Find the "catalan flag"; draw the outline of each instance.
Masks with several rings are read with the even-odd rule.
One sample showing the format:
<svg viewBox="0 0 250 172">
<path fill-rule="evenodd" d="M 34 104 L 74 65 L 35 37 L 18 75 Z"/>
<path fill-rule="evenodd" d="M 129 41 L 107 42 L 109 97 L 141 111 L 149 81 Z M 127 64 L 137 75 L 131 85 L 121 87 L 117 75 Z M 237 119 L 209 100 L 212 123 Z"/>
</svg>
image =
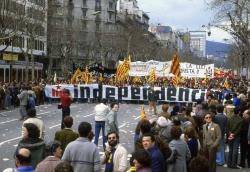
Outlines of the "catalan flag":
<svg viewBox="0 0 250 172">
<path fill-rule="evenodd" d="M 178 85 L 180 81 L 180 77 L 179 76 L 175 76 L 172 78 L 172 82 L 175 87 L 178 87 Z"/>
<path fill-rule="evenodd" d="M 230 86 L 230 84 L 228 82 L 228 78 L 226 78 L 226 80 L 224 82 L 223 87 L 227 88 L 227 90 Z"/>
<path fill-rule="evenodd" d="M 81 71 L 78 67 L 77 69 L 73 75 L 71 79 L 71 83 L 74 84 L 76 83 L 76 79 L 81 75 Z"/>
<path fill-rule="evenodd" d="M 153 84 L 154 83 L 156 79 L 155 68 L 151 68 L 149 73 L 149 77 L 148 82 L 149 83 Z"/>
<path fill-rule="evenodd" d="M 116 73 L 116 82 L 123 81 L 125 81 L 126 80 L 130 69 L 130 65 L 131 59 L 130 54 L 127 59 L 126 57 L 122 63 L 118 65 Z"/>
<path fill-rule="evenodd" d="M 172 60 L 172 63 L 170 72 L 176 76 L 180 77 L 181 73 L 180 75 L 180 63 L 178 55 L 175 53 Z"/>
<path fill-rule="evenodd" d="M 142 119 L 140 120 L 145 119 L 147 118 L 146 115 L 143 104 L 141 107 L 140 118 Z"/>
<path fill-rule="evenodd" d="M 81 81 L 85 83 L 85 84 L 89 83 L 90 76 L 89 78 L 90 75 L 88 70 L 88 66 L 87 68 L 86 66 L 85 71 L 83 71 L 81 77 Z"/>
</svg>

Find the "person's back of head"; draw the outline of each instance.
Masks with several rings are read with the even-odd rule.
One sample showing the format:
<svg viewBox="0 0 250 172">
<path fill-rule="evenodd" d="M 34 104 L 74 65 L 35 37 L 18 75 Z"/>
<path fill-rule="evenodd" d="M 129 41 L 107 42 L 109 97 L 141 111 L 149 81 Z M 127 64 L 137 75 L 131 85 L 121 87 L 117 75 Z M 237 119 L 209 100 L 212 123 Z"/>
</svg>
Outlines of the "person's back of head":
<svg viewBox="0 0 250 172">
<path fill-rule="evenodd" d="M 224 111 L 224 106 L 221 104 L 220 104 L 216 106 L 217 113 L 223 113 Z"/>
<path fill-rule="evenodd" d="M 55 172 L 73 172 L 74 171 L 73 168 L 69 162 L 64 161 L 60 163 L 55 167 Z"/>
<path fill-rule="evenodd" d="M 168 112 L 169 106 L 169 104 L 168 103 L 164 103 L 162 106 L 162 111 L 164 112 Z"/>
<path fill-rule="evenodd" d="M 73 118 L 70 116 L 66 116 L 63 120 L 63 122 L 66 128 L 71 128 L 73 124 Z"/>
<path fill-rule="evenodd" d="M 27 113 L 28 117 L 35 117 L 36 115 L 36 109 L 32 108 L 28 110 Z"/>
<path fill-rule="evenodd" d="M 22 166 L 29 166 L 31 162 L 31 154 L 29 150 L 25 148 L 22 148 L 18 150 L 15 156 L 16 160 L 16 165 L 17 167 Z"/>
<path fill-rule="evenodd" d="M 79 125 L 78 130 L 79 136 L 82 137 L 88 137 L 92 129 L 91 124 L 87 122 L 81 122 Z"/>
<path fill-rule="evenodd" d="M 198 156 L 196 157 L 191 160 L 189 165 L 190 169 L 191 172 L 209 172 L 209 163 L 207 159 L 205 157 L 201 156 Z"/>
</svg>

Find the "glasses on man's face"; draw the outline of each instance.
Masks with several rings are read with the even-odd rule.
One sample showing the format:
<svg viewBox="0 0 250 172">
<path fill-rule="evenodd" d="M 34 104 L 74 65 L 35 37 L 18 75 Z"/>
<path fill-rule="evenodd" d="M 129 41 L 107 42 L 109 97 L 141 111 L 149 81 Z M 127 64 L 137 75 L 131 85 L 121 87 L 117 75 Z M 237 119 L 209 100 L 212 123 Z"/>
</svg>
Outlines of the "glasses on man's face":
<svg viewBox="0 0 250 172">
<path fill-rule="evenodd" d="M 115 137 L 108 137 L 108 140 L 115 139 L 117 138 Z"/>
<path fill-rule="evenodd" d="M 205 119 L 211 119 L 210 115 L 209 117 L 205 117 Z"/>
</svg>

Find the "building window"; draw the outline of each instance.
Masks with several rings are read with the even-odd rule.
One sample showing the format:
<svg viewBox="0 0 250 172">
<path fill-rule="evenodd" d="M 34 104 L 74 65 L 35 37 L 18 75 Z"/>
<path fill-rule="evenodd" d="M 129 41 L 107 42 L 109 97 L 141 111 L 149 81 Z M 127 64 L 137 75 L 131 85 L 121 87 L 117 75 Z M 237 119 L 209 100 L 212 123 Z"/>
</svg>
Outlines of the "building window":
<svg viewBox="0 0 250 172">
<path fill-rule="evenodd" d="M 109 9 L 112 10 L 113 8 L 113 2 L 109 2 Z"/>
<path fill-rule="evenodd" d="M 96 0 L 95 3 L 95 10 L 97 11 L 101 11 L 101 0 Z"/>
<path fill-rule="evenodd" d="M 87 13 L 87 8 L 82 8 L 82 16 L 85 17 L 86 17 Z"/>
<path fill-rule="evenodd" d="M 113 16 L 111 12 L 109 12 L 109 21 L 112 21 L 112 16 Z"/>
</svg>

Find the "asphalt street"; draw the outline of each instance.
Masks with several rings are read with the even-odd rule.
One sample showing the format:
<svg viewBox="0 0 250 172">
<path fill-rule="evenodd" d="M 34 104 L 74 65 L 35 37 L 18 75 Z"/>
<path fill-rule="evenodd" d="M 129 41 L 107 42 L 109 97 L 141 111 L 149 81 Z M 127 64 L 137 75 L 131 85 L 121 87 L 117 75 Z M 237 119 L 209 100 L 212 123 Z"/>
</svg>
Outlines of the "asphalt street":
<svg viewBox="0 0 250 172">
<path fill-rule="evenodd" d="M 16 149 L 17 145 L 21 138 L 21 128 L 22 122 L 18 120 L 20 119 L 18 108 L 13 110 L 0 112 L 0 172 L 7 168 L 15 166 L 13 156 Z M 133 140 L 134 132 L 136 125 L 139 120 L 140 116 L 140 106 L 135 104 L 121 104 L 120 109 L 118 113 L 118 117 L 120 136 L 120 141 L 127 149 L 130 154 L 133 150 Z M 36 107 L 37 111 L 37 116 L 44 121 L 45 125 L 45 139 L 46 143 L 53 141 L 55 132 L 60 130 L 61 116 L 61 110 L 57 109 L 57 104 L 50 105 L 42 105 Z M 90 104 L 86 103 L 82 104 L 74 103 L 71 107 L 71 115 L 74 119 L 73 129 L 77 131 L 77 127 L 80 122 L 85 121 L 91 123 L 94 131 L 94 106 L 97 104 Z M 217 171 L 226 172 L 242 171 L 243 172 L 250 172 L 250 169 L 242 169 L 238 170 L 230 169 L 223 167 L 218 167 Z M 100 154 L 103 153 L 101 136 L 99 142 Z"/>
</svg>

